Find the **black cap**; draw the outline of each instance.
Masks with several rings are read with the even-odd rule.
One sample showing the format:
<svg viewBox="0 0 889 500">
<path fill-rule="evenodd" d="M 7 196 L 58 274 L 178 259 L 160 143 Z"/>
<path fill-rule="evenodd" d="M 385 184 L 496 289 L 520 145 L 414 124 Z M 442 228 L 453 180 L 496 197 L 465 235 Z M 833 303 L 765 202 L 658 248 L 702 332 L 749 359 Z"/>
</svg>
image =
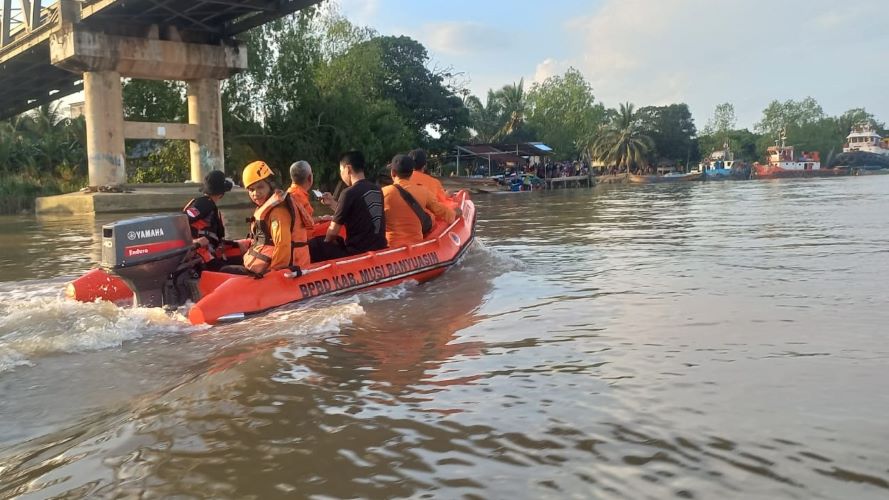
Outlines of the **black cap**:
<svg viewBox="0 0 889 500">
<path fill-rule="evenodd" d="M 233 184 L 230 180 L 226 179 L 225 173 L 219 170 L 213 170 L 205 177 L 201 191 L 207 195 L 221 195 L 232 190 Z"/>
<path fill-rule="evenodd" d="M 394 170 L 398 177 L 405 178 L 409 178 L 413 172 L 415 166 L 415 162 L 410 156 L 403 154 L 396 154 L 393 158 L 389 165 L 390 169 Z"/>
</svg>

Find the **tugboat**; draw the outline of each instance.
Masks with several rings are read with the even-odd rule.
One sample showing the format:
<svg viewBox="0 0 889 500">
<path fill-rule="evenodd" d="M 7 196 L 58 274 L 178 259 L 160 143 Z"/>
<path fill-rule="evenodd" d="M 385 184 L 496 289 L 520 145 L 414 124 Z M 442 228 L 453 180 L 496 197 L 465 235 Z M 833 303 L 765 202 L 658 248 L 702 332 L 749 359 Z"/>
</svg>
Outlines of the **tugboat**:
<svg viewBox="0 0 889 500">
<path fill-rule="evenodd" d="M 843 147 L 843 153 L 837 156 L 832 163 L 849 169 L 853 175 L 889 173 L 889 138 L 882 138 L 876 131 L 871 123 L 864 122 L 853 127 Z"/>
<path fill-rule="evenodd" d="M 724 143 L 722 150 L 713 151 L 706 160 L 700 163 L 697 171 L 703 173 L 706 180 L 750 179 L 750 167 L 743 162 L 734 160 L 734 154 L 729 147 L 728 143 Z"/>
<path fill-rule="evenodd" d="M 826 177 L 849 175 L 849 168 L 822 168 L 820 161 L 820 154 L 816 152 L 809 152 L 803 151 L 798 157 L 794 153 L 794 147 L 785 145 L 786 136 L 782 133 L 780 141 L 776 141 L 776 145 L 767 148 L 768 163 L 764 165 L 757 162 L 753 165 L 753 177 L 766 179 L 777 178 Z"/>
</svg>

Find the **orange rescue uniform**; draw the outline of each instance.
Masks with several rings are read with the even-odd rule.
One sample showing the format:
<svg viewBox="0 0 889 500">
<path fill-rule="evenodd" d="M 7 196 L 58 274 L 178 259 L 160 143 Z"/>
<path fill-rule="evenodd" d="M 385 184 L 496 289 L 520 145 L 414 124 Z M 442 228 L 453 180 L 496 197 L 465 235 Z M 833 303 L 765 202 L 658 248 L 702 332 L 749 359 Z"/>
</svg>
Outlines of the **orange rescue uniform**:
<svg viewBox="0 0 889 500">
<path fill-rule="evenodd" d="M 447 194 L 439 180 L 432 176 L 423 172 L 415 170 L 409 180 L 412 184 L 424 187 L 432 193 L 439 202 L 447 200 Z"/>
<path fill-rule="evenodd" d="M 295 203 L 302 206 L 308 214 L 311 219 L 314 215 L 314 210 L 310 202 L 308 192 L 297 184 L 291 184 L 287 192 L 292 196 Z M 312 229 L 311 225 L 308 229 Z"/>
<path fill-rule="evenodd" d="M 396 247 L 414 244 L 423 241 L 422 226 L 419 218 L 394 185 L 382 187 L 384 202 L 384 218 L 386 222 L 386 236 L 389 247 Z M 410 180 L 396 179 L 395 184 L 400 186 L 413 196 L 419 205 L 437 218 L 442 219 L 447 223 L 453 222 L 455 218 L 455 212 L 437 201 L 435 196 L 426 188 L 413 183 L 413 176 L 418 172 L 414 172 Z"/>
<path fill-rule="evenodd" d="M 251 232 L 252 244 L 244 258 L 245 267 L 260 274 L 272 270 L 284 269 L 293 266 L 306 267 L 310 262 L 307 243 L 308 235 L 307 227 L 312 224 L 310 215 L 287 194 L 279 191 L 271 196 L 264 205 L 256 209 Z"/>
</svg>

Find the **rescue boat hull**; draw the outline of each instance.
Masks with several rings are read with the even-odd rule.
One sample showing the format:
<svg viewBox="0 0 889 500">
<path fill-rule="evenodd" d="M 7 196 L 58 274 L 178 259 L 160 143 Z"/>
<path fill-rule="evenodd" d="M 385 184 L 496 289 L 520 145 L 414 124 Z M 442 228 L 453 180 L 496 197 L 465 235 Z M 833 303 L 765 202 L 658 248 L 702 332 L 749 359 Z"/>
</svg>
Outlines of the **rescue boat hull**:
<svg viewBox="0 0 889 500">
<path fill-rule="evenodd" d="M 361 290 L 392 286 L 408 281 L 424 282 L 437 277 L 461 257 L 473 242 L 476 217 L 475 207 L 464 190 L 452 197 L 452 206 L 461 208 L 463 214 L 450 224 L 438 221 L 430 234 L 423 242 L 409 246 L 385 249 L 331 261 L 316 263 L 297 273 L 288 270 L 272 271 L 261 278 L 206 271 L 202 273 L 197 287 L 201 297 L 189 310 L 188 317 L 192 324 L 215 324 L 228 319 L 235 319 L 262 312 L 284 305 L 322 296 L 348 293 Z M 131 297 L 132 292 L 121 279 L 97 268 L 67 286 L 67 296 L 80 301 L 110 300 L 117 301 Z"/>
</svg>

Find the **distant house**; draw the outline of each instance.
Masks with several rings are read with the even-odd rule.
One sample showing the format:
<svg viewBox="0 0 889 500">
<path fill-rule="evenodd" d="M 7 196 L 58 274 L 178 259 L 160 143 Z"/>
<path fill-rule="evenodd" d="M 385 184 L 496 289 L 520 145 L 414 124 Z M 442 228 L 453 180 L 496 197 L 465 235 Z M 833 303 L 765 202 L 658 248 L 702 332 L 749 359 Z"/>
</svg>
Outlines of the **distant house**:
<svg viewBox="0 0 889 500">
<path fill-rule="evenodd" d="M 490 176 L 496 173 L 502 173 L 506 167 L 521 167 L 534 164 L 543 164 L 548 156 L 553 155 L 553 150 L 548 146 L 540 142 L 528 142 L 513 144 L 470 144 L 458 145 L 453 155 L 456 159 L 458 171 L 462 160 L 464 166 L 468 163 L 473 166 L 465 171 L 476 174 Z"/>
</svg>

